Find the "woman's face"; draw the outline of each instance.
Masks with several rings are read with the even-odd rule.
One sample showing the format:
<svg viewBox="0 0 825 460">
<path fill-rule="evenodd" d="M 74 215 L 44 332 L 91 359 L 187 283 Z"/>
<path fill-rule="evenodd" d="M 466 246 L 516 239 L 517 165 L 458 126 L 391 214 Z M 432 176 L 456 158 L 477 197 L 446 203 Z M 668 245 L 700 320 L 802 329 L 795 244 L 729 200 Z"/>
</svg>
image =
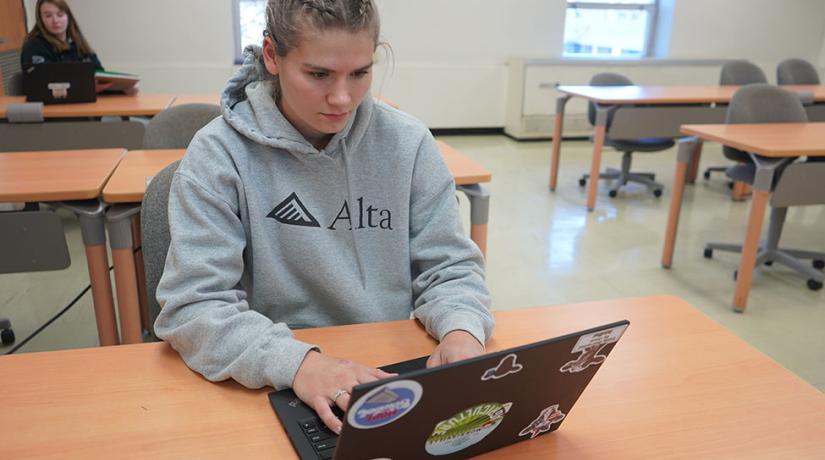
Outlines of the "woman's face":
<svg viewBox="0 0 825 460">
<path fill-rule="evenodd" d="M 48 32 L 63 39 L 68 26 L 68 17 L 66 13 L 53 4 L 45 1 L 41 6 L 40 11 L 40 16 L 43 23 Z"/>
<path fill-rule="evenodd" d="M 279 76 L 281 91 L 280 108 L 284 115 L 303 136 L 316 146 L 322 145 L 334 134 L 342 130 L 369 90 L 372 80 L 372 69 L 375 44 L 370 33 L 366 31 L 354 33 L 342 29 L 322 32 L 308 33 L 299 46 L 282 57 L 276 55 L 270 37 L 265 38 L 264 55 L 268 71 Z"/>
</svg>

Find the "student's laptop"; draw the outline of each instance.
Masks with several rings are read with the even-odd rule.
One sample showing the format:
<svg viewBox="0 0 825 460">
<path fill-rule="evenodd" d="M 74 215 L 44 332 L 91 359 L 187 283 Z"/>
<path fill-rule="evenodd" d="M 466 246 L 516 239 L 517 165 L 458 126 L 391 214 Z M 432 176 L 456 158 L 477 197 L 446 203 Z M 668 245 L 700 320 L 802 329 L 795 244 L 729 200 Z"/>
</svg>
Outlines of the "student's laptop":
<svg viewBox="0 0 825 460">
<path fill-rule="evenodd" d="M 95 79 L 95 66 L 91 63 L 81 63 L 45 63 L 33 65 L 23 70 L 23 88 L 28 102 L 42 102 L 46 104 L 89 102 L 96 102 Z"/>
<path fill-rule="evenodd" d="M 269 393 L 270 401 L 301 459 L 386 459 L 466 458 L 557 430 L 629 324 L 626 320 L 429 369 L 424 368 L 427 357 L 383 367 L 387 372 L 399 372 L 398 376 L 354 387 L 347 412 L 342 415 L 343 427 L 340 437 L 327 429 L 317 415 L 290 390 Z"/>
</svg>

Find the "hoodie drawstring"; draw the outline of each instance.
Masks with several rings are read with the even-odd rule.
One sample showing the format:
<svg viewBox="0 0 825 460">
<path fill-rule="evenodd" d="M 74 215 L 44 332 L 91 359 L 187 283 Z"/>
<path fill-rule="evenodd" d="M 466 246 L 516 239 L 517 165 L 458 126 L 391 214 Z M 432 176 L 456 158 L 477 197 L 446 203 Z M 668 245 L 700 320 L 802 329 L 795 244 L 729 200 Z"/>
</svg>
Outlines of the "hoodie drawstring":
<svg viewBox="0 0 825 460">
<path fill-rule="evenodd" d="M 348 160 L 349 154 L 346 136 L 340 140 L 342 147 L 342 155 L 347 193 L 347 197 L 351 206 L 358 201 L 353 200 L 350 184 L 350 180 Z M 365 271 L 364 266 L 358 246 L 358 239 L 354 228 L 350 233 L 352 237 L 359 274 L 361 280 L 362 288 L 366 288 Z M 352 216 L 352 208 L 350 208 L 350 216 Z"/>
</svg>

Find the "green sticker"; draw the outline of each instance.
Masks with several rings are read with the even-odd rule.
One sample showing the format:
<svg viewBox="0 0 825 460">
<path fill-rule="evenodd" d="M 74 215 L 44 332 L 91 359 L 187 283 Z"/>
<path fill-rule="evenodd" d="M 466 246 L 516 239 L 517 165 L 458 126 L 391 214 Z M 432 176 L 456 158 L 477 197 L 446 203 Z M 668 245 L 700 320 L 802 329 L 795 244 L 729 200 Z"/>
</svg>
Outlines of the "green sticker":
<svg viewBox="0 0 825 460">
<path fill-rule="evenodd" d="M 426 443 L 425 450 L 432 455 L 447 455 L 462 450 L 479 442 L 497 428 L 511 407 L 512 403 L 501 403 L 489 402 L 467 409 L 449 418 L 438 423 Z"/>
</svg>

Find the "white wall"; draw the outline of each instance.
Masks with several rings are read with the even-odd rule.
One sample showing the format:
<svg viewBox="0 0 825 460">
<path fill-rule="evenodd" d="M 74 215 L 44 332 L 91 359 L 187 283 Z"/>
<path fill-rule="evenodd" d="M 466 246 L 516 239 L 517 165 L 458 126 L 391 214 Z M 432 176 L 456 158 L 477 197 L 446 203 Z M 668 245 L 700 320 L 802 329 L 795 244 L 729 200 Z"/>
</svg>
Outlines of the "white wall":
<svg viewBox="0 0 825 460">
<path fill-rule="evenodd" d="M 433 127 L 502 127 L 504 122 L 508 56 L 553 58 L 561 55 L 565 0 L 377 0 L 383 21 L 383 35 L 395 50 L 395 64 L 391 73 L 379 65 L 377 84 L 385 95 Z M 143 91 L 202 93 L 218 92 L 233 70 L 232 0 L 69 0 L 79 23 L 107 68 L 141 74 Z M 778 60 L 793 56 L 809 59 L 825 69 L 825 0 L 674 0 L 672 27 L 666 54 L 672 58 L 747 58 L 761 65 L 771 80 Z M 564 83 L 583 83 L 589 78 L 593 66 L 563 67 Z M 660 81 L 655 66 L 646 66 L 635 73 L 639 83 Z M 33 0 L 25 0 L 32 24 Z M 718 77 L 711 70 L 705 77 L 710 84 Z"/>
</svg>

